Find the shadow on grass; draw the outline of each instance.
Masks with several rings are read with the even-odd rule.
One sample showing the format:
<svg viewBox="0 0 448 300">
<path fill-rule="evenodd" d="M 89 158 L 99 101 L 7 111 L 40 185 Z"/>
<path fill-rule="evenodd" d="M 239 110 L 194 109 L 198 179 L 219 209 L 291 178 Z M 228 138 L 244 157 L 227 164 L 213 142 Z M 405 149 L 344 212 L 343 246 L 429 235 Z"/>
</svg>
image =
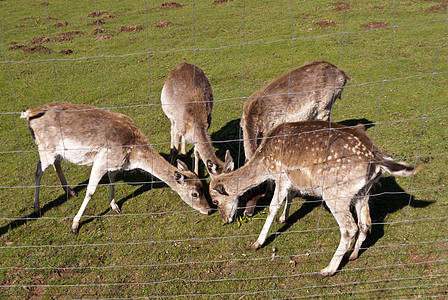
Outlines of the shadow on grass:
<svg viewBox="0 0 448 300">
<path fill-rule="evenodd" d="M 128 172 L 119 172 L 116 177 L 116 182 L 123 180 L 126 183 L 132 185 L 141 185 L 138 189 L 122 199 L 117 201 L 117 205 L 121 208 L 125 202 L 133 198 L 154 188 L 160 188 L 166 186 L 166 184 L 146 173 L 138 171 L 132 171 Z M 33 212 L 32 214 L 13 220 L 4 226 L 0 227 L 0 237 L 9 231 L 24 225 L 40 218 Z M 41 207 L 41 214 L 44 215 L 48 211 L 64 204 L 70 198 L 66 193 L 53 200 Z M 72 189 L 78 194 L 88 185 L 88 180 L 85 180 Z M 109 184 L 109 180 L 106 174 L 100 181 L 99 185 Z M 84 223 L 85 224 L 90 222 L 95 218 L 90 218 L 80 222 L 80 229 Z M 101 213 L 100 215 L 104 215 L 111 210 L 110 205 L 107 210 Z M 79 208 L 82 202 L 83 196 L 79 204 Z"/>
</svg>

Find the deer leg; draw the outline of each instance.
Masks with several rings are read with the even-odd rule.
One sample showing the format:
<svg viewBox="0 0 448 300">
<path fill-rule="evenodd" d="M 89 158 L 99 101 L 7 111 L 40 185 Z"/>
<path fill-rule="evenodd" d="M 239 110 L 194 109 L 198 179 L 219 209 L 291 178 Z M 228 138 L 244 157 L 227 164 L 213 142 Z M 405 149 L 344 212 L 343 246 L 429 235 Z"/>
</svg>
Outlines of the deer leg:
<svg viewBox="0 0 448 300">
<path fill-rule="evenodd" d="M 186 156 L 187 152 L 186 154 L 186 141 L 184 135 L 181 135 L 181 155 Z"/>
<path fill-rule="evenodd" d="M 43 175 L 42 164 L 40 159 L 37 164 L 37 166 L 35 174 L 35 187 L 34 206 L 34 211 L 37 216 L 41 216 L 41 210 L 39 202 L 39 198 L 40 186 L 41 179 Z"/>
<path fill-rule="evenodd" d="M 199 154 L 197 148 L 197 146 L 194 146 L 194 172 L 197 176 L 198 174 L 198 170 L 199 158 Z M 183 141 L 182 141 L 184 144 L 184 139 L 182 136 Z"/>
<path fill-rule="evenodd" d="M 245 157 L 246 162 L 252 157 L 256 150 L 258 145 L 257 144 L 258 131 L 256 132 L 251 132 L 251 130 L 243 128 L 243 141 L 244 145 Z"/>
<path fill-rule="evenodd" d="M 73 197 L 78 197 L 78 195 L 75 191 L 70 188 L 64 175 L 63 172 L 61 165 L 61 161 L 62 160 L 59 159 L 55 160 L 54 165 L 55 169 L 61 183 L 62 187 L 66 193 L 67 194 Z"/>
<path fill-rule="evenodd" d="M 339 198 L 337 196 L 337 191 L 333 190 L 333 193 L 324 193 L 324 197 L 325 202 L 335 218 L 340 228 L 341 237 L 339 245 L 335 253 L 327 267 L 319 271 L 316 277 L 320 278 L 324 277 L 331 276 L 336 272 L 345 254 L 349 250 L 352 239 L 355 237 L 358 228 L 350 211 L 350 198 L 345 197 Z"/>
<path fill-rule="evenodd" d="M 285 223 L 289 216 L 290 207 L 291 205 L 291 201 L 295 193 L 289 192 L 286 198 L 286 202 L 283 213 L 282 214 L 278 221 L 280 223 Z"/>
<path fill-rule="evenodd" d="M 114 183 L 117 171 L 109 171 L 108 174 L 110 184 L 109 187 L 109 199 L 111 208 L 117 213 L 120 214 L 121 212 L 120 208 L 118 206 L 115 201 L 115 192 L 114 188 L 115 184 Z"/>
<path fill-rule="evenodd" d="M 286 188 L 281 188 L 279 183 L 274 191 L 274 195 L 269 208 L 269 212 L 266 220 L 262 230 L 257 240 L 249 249 L 253 251 L 259 249 L 264 243 L 271 225 L 285 197 L 287 197 L 288 191 Z"/>
<path fill-rule="evenodd" d="M 177 156 L 179 152 L 179 142 L 180 138 L 179 134 L 175 128 L 175 125 L 173 121 L 171 119 L 171 145 L 170 149 L 169 162 L 172 164 L 174 164 Z"/>
<path fill-rule="evenodd" d="M 96 161 L 93 165 L 88 184 L 85 197 L 81 206 L 78 212 L 74 218 L 71 229 L 72 233 L 77 233 L 79 228 L 79 222 L 86 207 L 88 203 L 92 197 L 95 192 L 96 188 L 102 177 L 106 172 L 106 168 L 103 164 Z"/>
<path fill-rule="evenodd" d="M 349 260 L 354 260 L 358 257 L 359 251 L 364 241 L 371 226 L 371 221 L 368 203 L 369 196 L 365 196 L 359 199 L 355 202 L 355 207 L 358 219 L 358 237 L 356 241 L 354 249 L 349 258 Z"/>
</svg>

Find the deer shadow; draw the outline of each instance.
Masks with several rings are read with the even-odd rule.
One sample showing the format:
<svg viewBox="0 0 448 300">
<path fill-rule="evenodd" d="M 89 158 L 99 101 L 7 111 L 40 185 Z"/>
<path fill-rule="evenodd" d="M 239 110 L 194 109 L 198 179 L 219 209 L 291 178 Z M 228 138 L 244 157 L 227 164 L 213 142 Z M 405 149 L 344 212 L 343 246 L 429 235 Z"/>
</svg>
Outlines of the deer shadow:
<svg viewBox="0 0 448 300">
<path fill-rule="evenodd" d="M 141 185 L 138 189 L 125 197 L 117 201 L 117 206 L 122 207 L 125 202 L 154 188 L 160 188 L 166 186 L 166 184 L 149 174 L 135 170 L 131 170 L 133 171 L 121 172 L 117 174 L 115 182 L 122 181 L 131 185 Z M 0 237 L 9 231 L 39 219 L 39 216 L 34 213 L 18 218 L 1 227 L 0 228 Z M 45 213 L 64 204 L 71 197 L 64 192 L 61 196 L 41 206 L 41 215 L 45 215 Z M 72 189 L 78 194 L 87 187 L 89 180 L 84 180 Z M 105 174 L 98 185 L 105 185 L 110 183 L 107 174 Z M 95 218 L 89 218 L 80 222 L 80 227 L 84 224 L 91 222 Z M 100 215 L 104 215 L 110 211 L 110 205 L 109 208 L 101 213 Z M 78 205 L 82 205 L 80 201 Z"/>
</svg>

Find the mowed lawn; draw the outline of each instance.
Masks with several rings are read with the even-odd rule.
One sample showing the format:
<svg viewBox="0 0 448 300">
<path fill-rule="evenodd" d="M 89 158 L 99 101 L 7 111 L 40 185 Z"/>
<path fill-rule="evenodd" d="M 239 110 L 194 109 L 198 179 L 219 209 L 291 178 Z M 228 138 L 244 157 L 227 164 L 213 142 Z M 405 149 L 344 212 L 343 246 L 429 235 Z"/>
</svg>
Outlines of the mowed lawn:
<svg viewBox="0 0 448 300">
<path fill-rule="evenodd" d="M 448 2 L 443 0 L 391 1 L 268 1 L 212 0 L 167 2 L 161 1 L 14 1 L 0 1 L 1 69 L 0 80 L 0 297 L 7 299 L 141 298 L 284 299 L 298 298 L 337 299 L 443 298 L 448 296 L 448 170 Z M 256 239 L 266 219 L 269 201 L 263 201 L 252 218 L 241 218 L 224 226 L 218 212 L 206 216 L 190 209 L 177 194 L 159 180 L 138 170 L 119 173 L 116 184 L 116 199 L 123 212 L 119 215 L 109 209 L 107 178 L 102 181 L 82 218 L 79 235 L 70 234 L 71 223 L 84 197 L 91 167 L 62 164 L 68 181 L 80 198 L 68 198 L 61 188 L 55 171 L 49 167 L 42 178 L 41 197 L 42 218 L 33 215 L 34 177 L 38 155 L 25 121 L 19 118 L 21 111 L 54 101 L 94 105 L 130 116 L 149 139 L 154 148 L 167 159 L 170 145 L 170 123 L 160 107 L 160 94 L 164 81 L 175 66 L 183 61 L 198 65 L 210 79 L 215 98 L 210 131 L 218 157 L 224 159 L 225 151 L 230 150 L 238 168 L 245 160 L 239 125 L 243 104 L 250 95 L 278 76 L 313 60 L 327 60 L 345 71 L 350 78 L 342 94 L 333 107 L 331 121 L 349 125 L 368 124 L 367 133 L 382 150 L 409 164 L 423 163 L 424 169 L 414 177 L 400 178 L 386 175 L 373 190 L 370 204 L 373 226 L 358 260 L 342 263 L 339 272 L 331 278 L 315 279 L 313 274 L 328 265 L 341 236 L 336 221 L 321 202 L 294 198 L 289 221 L 285 224 L 274 223 L 266 245 L 256 252 L 246 250 Z M 201 161 L 200 172 L 208 199 L 208 175 Z M 189 144 L 189 157 L 184 161 L 192 168 L 192 148 Z"/>
</svg>

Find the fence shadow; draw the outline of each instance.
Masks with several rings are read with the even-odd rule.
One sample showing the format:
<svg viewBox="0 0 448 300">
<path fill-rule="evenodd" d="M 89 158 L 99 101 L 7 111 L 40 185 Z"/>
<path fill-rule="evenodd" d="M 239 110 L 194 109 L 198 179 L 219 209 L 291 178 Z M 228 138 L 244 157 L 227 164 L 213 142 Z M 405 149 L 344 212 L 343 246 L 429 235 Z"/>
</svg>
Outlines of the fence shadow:
<svg viewBox="0 0 448 300">
<path fill-rule="evenodd" d="M 141 185 L 138 189 L 125 197 L 117 201 L 117 205 L 121 208 L 125 202 L 137 196 L 154 188 L 160 188 L 166 186 L 166 184 L 149 174 L 134 170 L 127 172 L 119 172 L 116 177 L 116 182 L 123 181 L 128 184 L 133 185 Z M 0 228 L 0 237 L 9 231 L 24 225 L 40 218 L 33 212 L 32 214 L 23 216 L 16 219 L 1 227 Z M 50 210 L 60 206 L 67 202 L 70 197 L 64 193 L 61 196 L 41 206 L 41 214 L 43 215 Z M 88 180 L 85 180 L 72 189 L 78 194 L 88 186 Z M 101 185 L 110 183 L 107 175 L 104 175 L 99 184 Z M 90 222 L 95 218 L 89 218 L 80 222 L 80 227 L 84 224 Z M 109 206 L 108 209 L 99 215 L 104 215 L 111 210 Z M 82 202 L 82 198 L 79 203 L 79 207 Z M 33 198 L 32 197 L 30 204 L 31 206 Z"/>
</svg>

